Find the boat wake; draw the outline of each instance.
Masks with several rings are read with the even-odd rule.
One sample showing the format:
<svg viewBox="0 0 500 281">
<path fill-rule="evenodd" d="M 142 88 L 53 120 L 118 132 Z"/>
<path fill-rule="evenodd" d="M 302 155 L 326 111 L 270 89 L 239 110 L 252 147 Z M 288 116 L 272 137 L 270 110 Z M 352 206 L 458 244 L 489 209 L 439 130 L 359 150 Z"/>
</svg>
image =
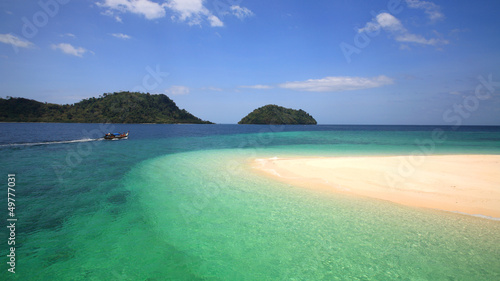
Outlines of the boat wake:
<svg viewBox="0 0 500 281">
<path fill-rule="evenodd" d="M 89 138 L 85 138 L 83 139 L 74 140 L 52 141 L 35 142 L 25 143 L 18 143 L 4 144 L 0 144 L 0 147 L 4 147 L 23 146 L 32 146 L 47 145 L 60 144 L 79 143 L 84 142 L 101 141 L 104 139 L 102 138 L 93 139 Z"/>
</svg>

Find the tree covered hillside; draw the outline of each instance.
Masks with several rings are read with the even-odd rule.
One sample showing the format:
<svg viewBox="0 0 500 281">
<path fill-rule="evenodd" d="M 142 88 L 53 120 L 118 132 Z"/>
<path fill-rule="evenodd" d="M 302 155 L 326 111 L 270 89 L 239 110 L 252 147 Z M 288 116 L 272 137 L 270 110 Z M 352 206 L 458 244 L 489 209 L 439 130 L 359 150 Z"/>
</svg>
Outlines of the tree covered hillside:
<svg viewBox="0 0 500 281">
<path fill-rule="evenodd" d="M 116 123 L 168 123 L 166 124 L 178 123 L 212 124 L 211 122 L 202 120 L 183 109 L 179 109 L 175 103 L 170 98 L 162 94 L 156 95 L 137 93 L 139 92 L 119 92 L 110 94 L 106 93 L 96 98 L 92 97 L 71 105 L 63 105 L 44 103 L 23 98 L 14 98 L 10 97 L 6 99 L 0 98 L 0 122 L 52 122 L 97 123 L 107 122 Z"/>
<path fill-rule="evenodd" d="M 283 107 L 275 105 L 267 105 L 256 109 L 250 113 L 241 120 L 238 124 L 279 124 L 296 125 L 300 124 L 309 125 L 316 125 L 317 123 L 315 119 L 310 115 L 306 112 L 301 109 L 297 110 Z"/>
</svg>

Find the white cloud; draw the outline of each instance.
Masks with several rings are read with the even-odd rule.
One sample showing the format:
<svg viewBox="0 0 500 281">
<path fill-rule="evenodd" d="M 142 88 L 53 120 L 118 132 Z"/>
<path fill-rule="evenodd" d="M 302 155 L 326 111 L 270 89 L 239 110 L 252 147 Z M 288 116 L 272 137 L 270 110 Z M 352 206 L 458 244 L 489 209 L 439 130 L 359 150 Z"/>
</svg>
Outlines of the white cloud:
<svg viewBox="0 0 500 281">
<path fill-rule="evenodd" d="M 27 40 L 23 39 L 11 34 L 0 34 L 0 42 L 2 43 L 9 44 L 15 47 L 25 48 L 29 48 L 34 47 L 34 44 Z"/>
<path fill-rule="evenodd" d="M 144 16 L 147 19 L 151 20 L 165 17 L 167 9 L 173 13 L 171 19 L 175 21 L 184 22 L 190 25 L 200 25 L 204 22 L 208 22 L 213 27 L 221 27 L 225 25 L 221 19 L 224 15 L 230 14 L 242 19 L 253 15 L 253 12 L 247 8 L 236 5 L 231 6 L 224 4 L 224 10 L 217 9 L 217 15 L 214 15 L 204 4 L 205 0 L 166 0 L 161 3 L 155 2 L 151 0 L 103 0 L 95 5 L 105 9 L 101 14 L 108 16 L 114 17 L 117 22 L 122 22 L 119 13 L 132 13 Z"/>
<path fill-rule="evenodd" d="M 114 34 L 110 34 L 114 37 L 121 39 L 130 39 L 132 38 L 128 35 L 121 33 L 112 33 Z"/>
<path fill-rule="evenodd" d="M 112 17 L 118 22 L 120 23 L 124 23 L 123 22 L 120 16 L 119 15 L 115 15 L 115 11 L 114 13 L 113 11 L 109 9 L 107 10 L 106 10 L 102 12 L 101 11 L 101 15 Z M 100 6 L 99 3 L 98 6 Z"/>
<path fill-rule="evenodd" d="M 64 33 L 66 34 L 62 34 L 61 37 L 69 37 L 76 38 L 76 35 L 75 35 L 71 33 Z"/>
<path fill-rule="evenodd" d="M 89 52 L 89 51 L 81 47 L 78 47 L 76 48 L 70 44 L 66 43 L 62 43 L 58 44 L 53 44 L 51 45 L 52 49 L 56 50 L 58 49 L 62 51 L 63 53 L 74 56 L 81 57 L 87 52 Z"/>
<path fill-rule="evenodd" d="M 240 88 L 244 88 L 257 89 L 270 89 L 274 87 L 267 85 L 253 85 L 251 86 L 240 86 Z"/>
<path fill-rule="evenodd" d="M 418 0 L 405 0 L 409 8 L 417 9 L 421 9 L 425 10 L 424 12 L 426 13 L 431 21 L 434 21 L 439 20 L 444 18 L 444 16 L 440 11 L 440 7 L 437 5 L 431 2 L 424 1 Z"/>
<path fill-rule="evenodd" d="M 166 90 L 166 93 L 172 95 L 185 95 L 189 94 L 190 90 L 188 87 L 184 86 L 171 86 L 170 88 Z"/>
<path fill-rule="evenodd" d="M 203 0 L 170 0 L 164 5 L 176 14 L 171 19 L 182 22 L 186 22 L 190 25 L 201 25 L 203 20 L 207 20 L 212 27 L 219 27 L 224 26 L 224 23 L 216 16 L 211 13 L 203 4 Z"/>
<path fill-rule="evenodd" d="M 209 86 L 211 87 L 204 87 L 200 89 L 202 90 L 211 91 L 215 91 L 220 92 L 224 90 L 221 88 L 215 87 Z"/>
<path fill-rule="evenodd" d="M 203 14 L 207 15 L 209 12 L 203 5 L 203 0 L 169 0 L 166 4 L 167 7 L 178 14 L 180 20 L 183 21 L 190 19 L 188 18 L 196 17 Z"/>
<path fill-rule="evenodd" d="M 238 6 L 239 5 L 234 5 L 230 7 L 232 14 L 241 20 L 247 17 L 253 16 L 254 15 L 252 11 L 247 8 Z"/>
<path fill-rule="evenodd" d="M 164 4 L 160 5 L 159 3 L 148 0 L 105 0 L 102 2 L 98 2 L 97 5 L 106 9 L 107 9 L 104 13 L 105 15 L 114 16 L 117 21 L 121 22 L 121 18 L 119 16 L 115 16 L 114 12 L 119 12 L 123 13 L 128 12 L 135 14 L 141 15 L 150 20 L 164 17 L 165 13 Z"/>
<path fill-rule="evenodd" d="M 335 92 L 355 90 L 374 88 L 381 87 L 381 86 L 393 84 L 393 79 L 383 75 L 370 78 L 341 76 L 339 77 L 328 77 L 321 79 L 311 79 L 304 81 L 288 82 L 278 85 L 282 88 L 300 91 L 319 92 Z"/>
<path fill-rule="evenodd" d="M 359 33 L 364 32 L 373 32 L 382 29 L 393 32 L 407 32 L 399 20 L 390 14 L 388 13 L 380 13 L 370 22 L 369 22 L 362 28 L 358 30 Z"/>
<path fill-rule="evenodd" d="M 441 39 L 431 38 L 433 39 L 426 39 L 422 36 L 408 33 L 404 33 L 396 37 L 396 41 L 401 42 L 415 43 L 419 44 L 430 45 L 434 46 L 439 45 L 447 44 L 450 42 L 449 41 Z"/>
<path fill-rule="evenodd" d="M 282 83 L 276 86 L 257 84 L 259 85 L 241 86 L 238 88 L 245 88 L 261 90 L 274 89 L 275 87 L 299 91 L 318 92 L 335 92 L 355 90 L 374 88 L 380 87 L 394 83 L 393 79 L 383 75 L 370 78 L 344 76 L 332 77 L 327 77 L 320 79 L 311 79 L 304 81 L 295 81 Z"/>
<path fill-rule="evenodd" d="M 224 25 L 222 21 L 217 17 L 213 15 L 212 15 L 208 17 L 209 22 L 212 27 L 222 27 Z"/>
<path fill-rule="evenodd" d="M 362 28 L 358 30 L 359 33 L 364 32 L 374 32 L 378 31 L 382 29 L 390 33 L 394 38 L 397 42 L 412 43 L 437 46 L 435 45 L 442 45 L 450 43 L 447 40 L 434 38 L 430 39 L 427 39 L 420 35 L 410 33 L 402 24 L 397 18 L 388 13 L 380 13 L 370 22 L 369 22 Z"/>
</svg>

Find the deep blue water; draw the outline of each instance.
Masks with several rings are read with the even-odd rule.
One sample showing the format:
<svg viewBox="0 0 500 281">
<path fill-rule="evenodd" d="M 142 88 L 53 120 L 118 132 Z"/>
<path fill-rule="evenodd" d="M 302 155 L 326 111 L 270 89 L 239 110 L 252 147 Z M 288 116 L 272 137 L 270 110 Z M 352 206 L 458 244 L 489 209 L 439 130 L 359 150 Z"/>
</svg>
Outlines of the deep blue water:
<svg viewBox="0 0 500 281">
<path fill-rule="evenodd" d="M 450 126 L 412 126 L 390 125 L 318 125 L 314 126 L 298 125 L 274 125 L 270 126 L 262 125 L 185 125 L 153 124 L 91 124 L 69 123 L 0 123 L 0 145 L 11 144 L 36 144 L 41 143 L 101 138 L 106 132 L 121 132 L 130 131 L 132 140 L 168 138 L 175 137 L 199 137 L 219 135 L 246 134 L 266 132 L 338 132 L 353 131 L 376 132 L 430 132 L 436 129 L 440 129 L 448 133 L 464 133 L 455 135 L 456 139 L 471 136 L 464 141 L 473 139 L 475 133 L 481 135 L 486 134 L 484 140 L 500 141 L 500 126 L 462 126 L 457 128 Z M 476 140 L 481 140 L 481 136 L 476 136 Z"/>
</svg>

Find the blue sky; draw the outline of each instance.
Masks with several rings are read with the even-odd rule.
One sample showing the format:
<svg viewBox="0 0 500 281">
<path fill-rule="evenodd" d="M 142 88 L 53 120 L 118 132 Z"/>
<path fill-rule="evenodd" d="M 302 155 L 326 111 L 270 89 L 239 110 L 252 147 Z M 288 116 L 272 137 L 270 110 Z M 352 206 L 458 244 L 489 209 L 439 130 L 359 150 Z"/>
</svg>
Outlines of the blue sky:
<svg viewBox="0 0 500 281">
<path fill-rule="evenodd" d="M 312 1 L 284 0 L 264 1 L 232 0 L 5 0 L 0 3 L 0 96 L 24 97 L 46 102 L 68 104 L 101 94 L 124 90 L 166 94 L 181 107 L 203 119 L 218 123 L 235 123 L 255 108 L 268 104 L 274 104 L 308 111 L 321 124 L 389 124 L 500 125 L 500 2 L 456 0 L 440 1 L 405 0 L 364 1 L 358 0 L 343 1 L 323 0 Z"/>
</svg>

